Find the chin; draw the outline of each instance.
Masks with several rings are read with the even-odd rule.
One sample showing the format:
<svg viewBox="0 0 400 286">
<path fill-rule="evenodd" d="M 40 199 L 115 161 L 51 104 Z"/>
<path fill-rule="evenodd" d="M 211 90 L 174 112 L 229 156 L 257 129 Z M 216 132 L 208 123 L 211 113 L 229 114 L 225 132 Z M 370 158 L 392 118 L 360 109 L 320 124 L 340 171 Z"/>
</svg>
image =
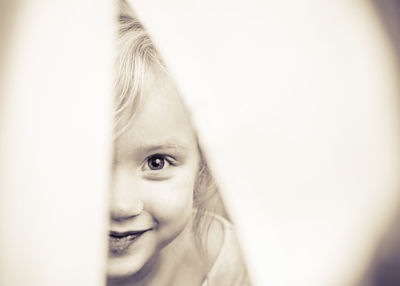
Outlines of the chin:
<svg viewBox="0 0 400 286">
<path fill-rule="evenodd" d="M 110 278 L 122 278 L 132 276 L 139 272 L 142 269 L 143 265 L 136 260 L 137 261 L 129 261 L 129 258 L 121 257 L 112 257 L 108 259 L 107 272 L 107 276 Z"/>
<path fill-rule="evenodd" d="M 136 281 L 143 280 L 154 268 L 157 259 L 152 254 L 147 251 L 150 249 L 142 248 L 141 247 L 141 251 L 137 251 L 133 253 L 127 253 L 126 255 L 116 256 L 111 256 L 108 258 L 107 271 L 107 278 L 110 280 L 123 280 Z"/>
<path fill-rule="evenodd" d="M 110 278 L 127 278 L 133 276 L 135 276 L 141 272 L 145 270 L 147 264 L 151 263 L 150 262 L 147 256 L 142 251 L 133 255 L 114 256 L 108 257 L 107 272 L 107 276 Z"/>
</svg>

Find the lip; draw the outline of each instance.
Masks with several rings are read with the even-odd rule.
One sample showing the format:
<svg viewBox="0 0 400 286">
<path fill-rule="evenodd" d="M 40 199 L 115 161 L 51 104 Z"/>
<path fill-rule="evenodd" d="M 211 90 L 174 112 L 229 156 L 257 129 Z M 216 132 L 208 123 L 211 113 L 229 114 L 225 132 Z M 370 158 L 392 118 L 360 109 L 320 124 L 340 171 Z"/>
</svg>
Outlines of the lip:
<svg viewBox="0 0 400 286">
<path fill-rule="evenodd" d="M 135 241 L 140 238 L 143 234 L 147 232 L 152 229 L 147 229 L 145 230 L 138 230 L 121 232 L 115 231 L 110 231 L 109 234 L 109 250 L 110 254 L 116 256 L 124 254 Z"/>
<path fill-rule="evenodd" d="M 138 235 L 142 234 L 150 229 L 145 229 L 147 230 L 128 231 L 122 232 L 114 231 L 110 231 L 109 234 L 110 237 L 121 238 L 132 235 Z"/>
</svg>

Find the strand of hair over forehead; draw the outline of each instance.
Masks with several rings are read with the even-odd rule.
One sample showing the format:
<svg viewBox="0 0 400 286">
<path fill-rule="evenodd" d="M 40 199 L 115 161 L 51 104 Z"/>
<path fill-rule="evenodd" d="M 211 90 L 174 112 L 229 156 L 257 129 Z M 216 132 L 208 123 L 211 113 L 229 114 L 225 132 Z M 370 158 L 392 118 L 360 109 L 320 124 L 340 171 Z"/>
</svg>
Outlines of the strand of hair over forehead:
<svg viewBox="0 0 400 286">
<path fill-rule="evenodd" d="M 120 1 L 120 11 L 118 25 L 119 30 L 117 44 L 117 54 L 115 71 L 116 71 L 114 83 L 115 99 L 114 122 L 114 137 L 117 138 L 128 128 L 133 119 L 135 107 L 137 106 L 140 99 L 140 92 L 145 72 L 152 66 L 157 67 L 162 71 L 166 72 L 165 68 L 147 32 L 139 21 L 135 17 L 125 1 Z"/>
</svg>

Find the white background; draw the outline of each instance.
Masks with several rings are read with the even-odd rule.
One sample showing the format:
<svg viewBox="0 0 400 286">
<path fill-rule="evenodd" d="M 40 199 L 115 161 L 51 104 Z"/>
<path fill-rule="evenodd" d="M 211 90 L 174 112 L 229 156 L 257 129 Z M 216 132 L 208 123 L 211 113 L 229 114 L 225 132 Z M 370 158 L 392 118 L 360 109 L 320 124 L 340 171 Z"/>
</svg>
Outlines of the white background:
<svg viewBox="0 0 400 286">
<path fill-rule="evenodd" d="M 181 1 L 131 0 L 139 16 L 152 33 L 192 110 L 200 132 L 200 137 L 206 147 L 229 208 L 236 222 L 253 279 L 256 285 L 350 285 L 360 275 L 387 221 L 398 204 L 399 186 L 399 110 L 398 67 L 375 10 L 365 1 L 210 1 Z"/>
</svg>

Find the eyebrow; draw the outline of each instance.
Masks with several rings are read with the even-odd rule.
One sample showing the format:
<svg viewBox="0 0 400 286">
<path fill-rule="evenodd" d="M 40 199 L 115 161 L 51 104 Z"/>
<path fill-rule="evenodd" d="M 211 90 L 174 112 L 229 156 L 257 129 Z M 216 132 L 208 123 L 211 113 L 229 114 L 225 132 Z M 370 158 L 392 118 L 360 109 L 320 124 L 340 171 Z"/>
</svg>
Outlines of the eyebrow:
<svg viewBox="0 0 400 286">
<path fill-rule="evenodd" d="M 164 143 L 162 144 L 146 145 L 140 146 L 139 150 L 140 149 L 147 153 L 156 152 L 162 150 L 168 150 L 185 151 L 189 149 L 189 147 L 188 146 L 184 144 L 168 143 Z"/>
</svg>

